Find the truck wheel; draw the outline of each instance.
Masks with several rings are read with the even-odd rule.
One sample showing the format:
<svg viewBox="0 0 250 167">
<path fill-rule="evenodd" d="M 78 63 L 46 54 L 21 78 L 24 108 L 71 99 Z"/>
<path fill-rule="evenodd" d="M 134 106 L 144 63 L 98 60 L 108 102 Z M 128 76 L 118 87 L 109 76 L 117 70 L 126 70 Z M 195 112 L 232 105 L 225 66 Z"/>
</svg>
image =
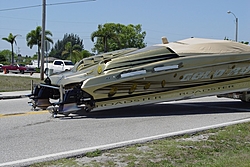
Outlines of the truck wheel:
<svg viewBox="0 0 250 167">
<path fill-rule="evenodd" d="M 23 74 L 24 74 L 24 70 L 20 70 L 20 73 Z"/>
</svg>

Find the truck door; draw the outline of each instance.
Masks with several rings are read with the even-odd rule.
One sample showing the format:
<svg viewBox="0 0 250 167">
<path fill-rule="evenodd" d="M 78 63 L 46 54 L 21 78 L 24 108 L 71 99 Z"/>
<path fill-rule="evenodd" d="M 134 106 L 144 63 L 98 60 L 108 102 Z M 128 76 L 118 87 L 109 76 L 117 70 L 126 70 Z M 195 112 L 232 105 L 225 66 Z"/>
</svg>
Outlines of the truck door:
<svg viewBox="0 0 250 167">
<path fill-rule="evenodd" d="M 63 70 L 63 62 L 61 61 L 55 61 L 54 64 L 54 72 L 64 71 Z"/>
</svg>

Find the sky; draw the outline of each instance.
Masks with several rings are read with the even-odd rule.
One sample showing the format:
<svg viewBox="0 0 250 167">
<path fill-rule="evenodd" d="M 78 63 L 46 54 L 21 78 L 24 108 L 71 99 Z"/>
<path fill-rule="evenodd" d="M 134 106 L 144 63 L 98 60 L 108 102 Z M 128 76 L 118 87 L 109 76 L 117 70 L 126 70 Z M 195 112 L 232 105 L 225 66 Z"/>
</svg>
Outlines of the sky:
<svg viewBox="0 0 250 167">
<path fill-rule="evenodd" d="M 84 42 L 84 49 L 90 51 L 94 44 L 90 38 L 91 33 L 97 30 L 98 24 L 113 23 L 118 23 L 126 25 L 131 24 L 142 24 L 142 31 L 146 31 L 145 42 L 148 46 L 161 43 L 161 37 L 165 36 L 171 42 L 193 37 L 201 38 L 222 39 L 226 37 L 235 41 L 236 27 L 234 14 L 238 18 L 239 27 L 238 30 L 238 41 L 246 41 L 250 42 L 250 0 L 95 0 L 82 2 L 81 0 L 46 0 L 46 30 L 52 31 L 54 44 L 59 40 L 63 39 L 64 34 L 77 34 Z M 8 37 L 9 33 L 21 35 L 16 38 L 17 43 L 14 47 L 14 51 L 18 54 L 32 56 L 37 52 L 37 45 L 31 49 L 27 46 L 26 35 L 37 27 L 42 25 L 42 4 L 43 0 L 0 0 L 0 50 L 8 49 L 11 50 L 10 44 L 1 38 Z M 52 5 L 59 3 L 66 2 L 66 4 L 56 5 Z M 15 8 L 21 8 L 26 7 L 29 8 L 9 10 Z M 233 14 L 228 14 L 229 9 Z M 67 3 L 68 2 L 79 2 L 77 3 Z"/>
</svg>

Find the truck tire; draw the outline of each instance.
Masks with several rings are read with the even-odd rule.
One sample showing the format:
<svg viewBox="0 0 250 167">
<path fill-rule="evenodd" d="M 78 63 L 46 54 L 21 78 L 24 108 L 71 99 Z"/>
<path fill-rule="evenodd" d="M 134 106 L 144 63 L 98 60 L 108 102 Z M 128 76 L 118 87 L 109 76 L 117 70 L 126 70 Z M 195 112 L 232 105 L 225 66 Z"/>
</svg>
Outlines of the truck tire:
<svg viewBox="0 0 250 167">
<path fill-rule="evenodd" d="M 24 74 L 24 70 L 20 70 L 20 73 L 23 74 Z"/>
</svg>

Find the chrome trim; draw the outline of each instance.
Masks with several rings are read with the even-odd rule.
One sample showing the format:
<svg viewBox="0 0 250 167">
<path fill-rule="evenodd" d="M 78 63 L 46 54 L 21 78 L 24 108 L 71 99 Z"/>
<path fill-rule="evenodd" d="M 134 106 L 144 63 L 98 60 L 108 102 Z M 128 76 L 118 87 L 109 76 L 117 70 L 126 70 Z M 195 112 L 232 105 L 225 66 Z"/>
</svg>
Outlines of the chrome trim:
<svg viewBox="0 0 250 167">
<path fill-rule="evenodd" d="M 51 88 L 60 90 L 59 89 L 59 87 L 48 85 L 44 84 L 40 84 L 40 86 Z"/>
<path fill-rule="evenodd" d="M 177 69 L 179 68 L 179 65 L 172 65 L 168 66 L 156 67 L 154 69 L 155 73 L 156 72 L 168 70 Z"/>
<path fill-rule="evenodd" d="M 60 90 L 59 88 L 60 96 L 60 102 L 63 102 L 63 96 L 64 94 L 63 85 L 60 85 Z"/>
<path fill-rule="evenodd" d="M 135 71 L 121 74 L 121 78 L 130 77 L 138 75 L 146 74 L 146 70 L 142 70 L 138 71 Z"/>
</svg>

